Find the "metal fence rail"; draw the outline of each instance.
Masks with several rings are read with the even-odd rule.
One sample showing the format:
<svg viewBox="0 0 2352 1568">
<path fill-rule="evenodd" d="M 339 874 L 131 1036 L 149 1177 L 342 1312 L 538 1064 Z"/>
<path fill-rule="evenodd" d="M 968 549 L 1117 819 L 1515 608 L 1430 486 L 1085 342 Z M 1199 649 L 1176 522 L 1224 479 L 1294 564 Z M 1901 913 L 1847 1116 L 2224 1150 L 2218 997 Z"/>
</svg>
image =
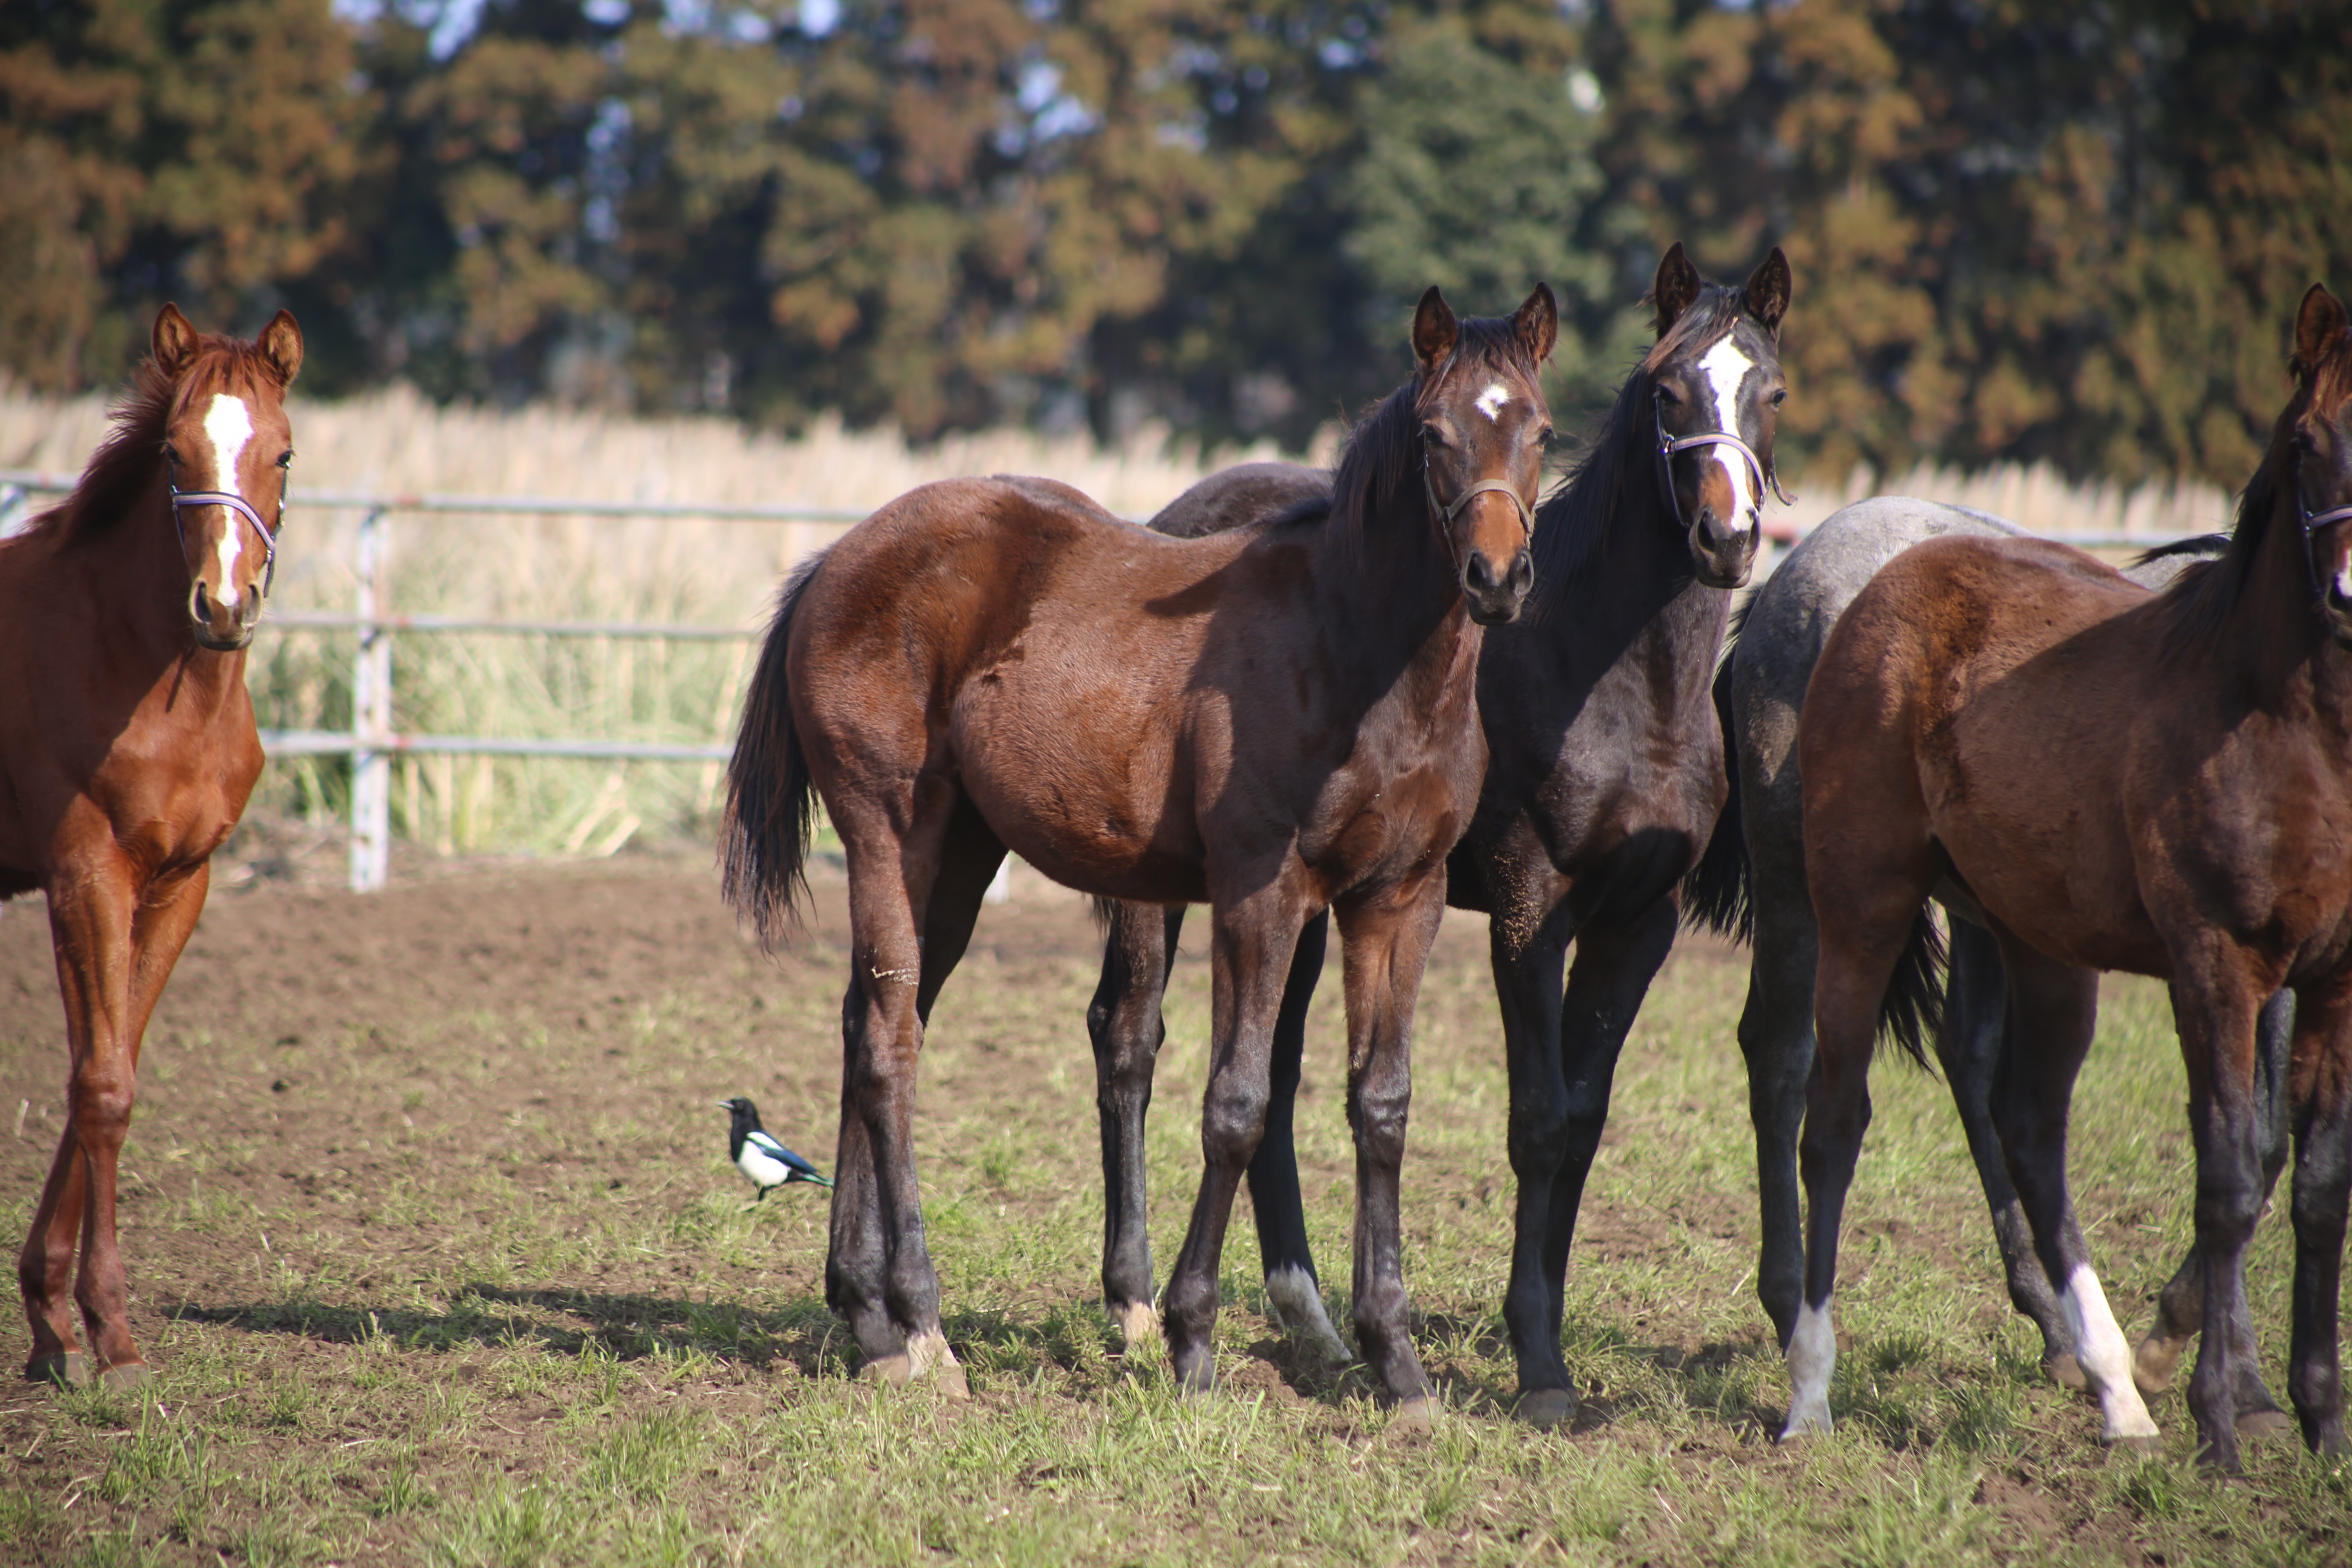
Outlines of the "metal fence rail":
<svg viewBox="0 0 2352 1568">
<path fill-rule="evenodd" d="M 525 620 L 392 613 L 380 601 L 389 514 L 472 514 L 724 521 L 777 524 L 857 522 L 865 511 L 814 507 L 614 501 L 508 496 L 467 496 L 304 489 L 289 497 L 289 505 L 359 513 L 353 612 L 286 611 L 269 613 L 261 628 L 292 632 L 356 631 L 359 642 L 352 669 L 353 730 L 345 731 L 263 731 L 264 752 L 277 757 L 349 754 L 352 759 L 352 819 L 350 884 L 355 891 L 375 890 L 385 883 L 390 844 L 391 759 L 404 753 L 430 753 L 682 763 L 724 762 L 732 752 L 728 745 L 661 744 L 582 739 L 537 739 L 401 733 L 393 728 L 392 638 L 399 635 L 480 634 L 680 641 L 747 641 L 759 634 L 741 627 L 620 622 Z M 33 496 L 68 492 L 78 477 L 0 468 L 0 539 L 18 530 L 30 514 Z M 2050 532 L 2039 536 L 2088 549 L 2143 548 L 2158 541 L 2113 533 Z M 1802 530 L 1775 519 L 1763 527 L 1768 542 L 1784 549 L 1802 538 Z M 991 896 L 1002 897 L 1003 868 Z"/>
</svg>

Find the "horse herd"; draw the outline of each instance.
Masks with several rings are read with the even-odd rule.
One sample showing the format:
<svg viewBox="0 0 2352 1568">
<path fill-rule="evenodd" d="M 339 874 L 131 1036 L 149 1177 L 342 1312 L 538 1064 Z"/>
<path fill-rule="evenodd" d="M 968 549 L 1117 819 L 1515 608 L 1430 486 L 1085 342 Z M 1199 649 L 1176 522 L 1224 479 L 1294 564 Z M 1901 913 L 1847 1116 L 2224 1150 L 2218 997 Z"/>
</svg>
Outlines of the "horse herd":
<svg viewBox="0 0 2352 1568">
<path fill-rule="evenodd" d="M 1564 482 L 1538 495 L 1553 427 L 1538 379 L 1558 328 L 1544 286 L 1507 319 L 1459 319 L 1432 288 L 1411 327 L 1416 374 L 1353 429 L 1334 471 L 1255 463 L 1207 479 L 1140 529 L 1046 479 L 953 479 L 901 496 L 792 574 L 757 662 L 733 758 L 720 847 L 726 893 L 770 942 L 790 932 L 820 804 L 845 850 L 853 945 L 826 1292 L 876 1375 L 964 1384 L 942 1330 L 912 1159 L 916 1067 L 924 1026 L 1006 852 L 1097 900 L 1109 939 L 1090 1010 L 1107 1194 L 1103 1292 L 1129 1339 L 1160 1330 L 1184 1387 L 1212 1387 L 1219 1258 L 1238 1185 L 1250 1183 L 1269 1300 L 1288 1329 L 1348 1355 L 1322 1305 L 1290 1139 L 1306 1013 L 1336 914 L 1342 950 L 1357 1190 L 1351 1289 L 1356 1352 L 1408 1420 L 1431 1410 L 1400 1265 L 1400 1191 L 1416 990 L 1444 906 L 1486 913 L 1509 1077 L 1516 1235 L 1504 1308 L 1527 1422 L 1559 1423 L 1577 1405 L 1559 1346 L 1565 1268 L 1618 1052 L 1683 920 L 1753 939 L 1742 1023 L 1763 1216 L 1759 1284 L 1791 1377 L 1788 1436 L 1828 1429 L 1838 1219 L 1870 1112 L 1865 1074 L 1879 1036 L 1942 1059 L 1980 1174 L 2014 1303 L 2041 1328 L 2048 1373 L 2097 1397 L 2110 1444 L 2155 1445 L 2145 1404 L 2205 1324 L 2188 1394 L 2205 1462 L 2235 1470 L 2241 1436 L 2288 1422 L 2259 1376 L 2242 1259 L 2294 1134 L 2295 1263 L 2288 1394 L 2308 1446 L 2345 1453 L 2336 1315 L 2352 1154 L 2352 349 L 2345 308 L 2315 285 L 2294 321 L 2293 390 L 2229 534 L 2167 547 L 2122 574 L 1981 513 L 1893 497 L 1852 505 L 1811 532 L 1732 619 L 1757 552 L 1785 384 L 1776 352 L 1792 279 L 1778 249 L 1738 288 L 1706 282 L 1675 245 L 1654 278 L 1655 339 Z M 0 555 L 0 893 L 47 890 L 73 1060 L 68 1123 L 19 1262 L 35 1378 L 137 1380 L 113 1208 L 141 1035 L 262 763 L 242 670 L 274 554 L 301 334 L 284 311 L 251 343 L 200 335 L 166 306 L 146 365 L 76 491 Z M 2191 1091 L 2197 1237 L 2135 1358 L 2093 1271 L 2063 1178 L 2068 1105 L 2106 968 L 2168 980 Z M 1160 1307 L 1145 1225 L 1143 1130 L 1178 928 L 1190 903 L 1210 905 L 1213 1011 L 1199 1194 Z"/>
</svg>

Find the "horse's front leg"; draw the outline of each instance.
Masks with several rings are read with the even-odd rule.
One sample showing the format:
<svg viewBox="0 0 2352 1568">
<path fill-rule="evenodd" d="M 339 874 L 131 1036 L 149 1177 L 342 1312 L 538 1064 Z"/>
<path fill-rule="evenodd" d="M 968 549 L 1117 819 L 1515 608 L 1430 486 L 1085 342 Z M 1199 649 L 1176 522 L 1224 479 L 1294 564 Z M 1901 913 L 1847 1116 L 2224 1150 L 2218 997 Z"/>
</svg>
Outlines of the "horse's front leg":
<svg viewBox="0 0 2352 1568">
<path fill-rule="evenodd" d="M 2215 936 L 2200 932 L 2204 941 L 2177 963 L 2172 992 L 2178 1030 L 2191 1093 L 2189 1118 L 2196 1151 L 2196 1239 L 2204 1286 L 2203 1323 L 2226 1325 L 2237 1316 L 2242 1290 L 2242 1262 L 2263 1205 L 2262 1134 L 2254 1094 L 2257 1014 L 2265 992 L 2248 973 L 2244 956 Z M 2235 1398 L 2252 1347 L 2237 1343 L 2234 1333 L 2203 1332 L 2187 1397 L 2198 1428 L 2200 1461 L 2226 1474 L 2240 1470 Z"/>
<path fill-rule="evenodd" d="M 1213 1331 L 1219 1302 L 1219 1269 L 1223 1243 L 1235 1194 L 1263 1136 L 1270 1092 L 1270 1042 L 1304 919 L 1304 900 L 1290 873 L 1265 877 L 1252 896 L 1213 911 L 1213 1024 L 1209 1078 L 1204 1094 L 1202 1132 L 1204 1171 L 1194 1209 L 1166 1291 L 1164 1326 L 1173 1368 L 1185 1389 L 1202 1393 L 1214 1385 Z"/>
<path fill-rule="evenodd" d="M 128 865 L 111 861 L 57 879 L 50 890 L 51 921 L 72 1055 L 68 1122 L 19 1266 L 35 1341 L 27 1376 L 72 1380 L 79 1370 L 64 1301 L 65 1272 L 79 1228 L 80 1261 L 73 1293 L 89 1332 L 93 1369 L 112 1387 L 143 1381 L 147 1367 L 128 1327 L 127 1277 L 120 1248 L 116 1212 L 119 1160 L 131 1118 L 142 1032 L 200 913 L 209 885 L 205 865 L 152 885 L 142 900 Z"/>
<path fill-rule="evenodd" d="M 1360 1352 L 1408 1419 L 1428 1419 L 1431 1390 L 1412 1342 L 1401 1257 L 1401 1172 L 1411 1100 L 1411 1031 L 1420 982 L 1444 910 L 1444 882 L 1442 864 L 1407 883 L 1353 896 L 1336 907 L 1342 942 L 1349 1043 L 1349 1112 L 1356 1143 L 1358 1205 L 1354 1229 L 1353 1284 L 1355 1324 Z"/>
<path fill-rule="evenodd" d="M 2296 1163 L 2292 1202 L 2296 1244 L 2292 1337 L 2288 1370 L 2290 1394 L 2306 1446 L 2325 1456 L 2340 1458 L 2347 1453 L 2338 1319 L 2348 1197 L 2352 1193 L 2352 993 L 2339 987 L 2333 994 L 2298 996 L 2294 1062 Z"/>
<path fill-rule="evenodd" d="M 1185 910 L 1183 905 L 1160 906 L 1120 902 L 1110 904 L 1102 973 L 1087 1016 L 1097 1071 L 1097 1105 L 1105 1187 L 1105 1238 L 1101 1276 L 1105 1304 L 1130 1348 L 1159 1332 L 1148 1225 L 1145 1127 L 1158 1052 L 1166 1037 L 1160 1006 Z"/>
</svg>

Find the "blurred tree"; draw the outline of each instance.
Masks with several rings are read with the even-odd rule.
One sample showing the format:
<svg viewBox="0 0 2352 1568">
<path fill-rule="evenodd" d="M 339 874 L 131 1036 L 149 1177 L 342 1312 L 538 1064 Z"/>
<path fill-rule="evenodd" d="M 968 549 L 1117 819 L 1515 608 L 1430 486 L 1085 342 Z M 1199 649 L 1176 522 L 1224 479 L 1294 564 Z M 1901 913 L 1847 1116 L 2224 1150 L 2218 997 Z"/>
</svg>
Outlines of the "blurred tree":
<svg viewBox="0 0 2352 1568">
<path fill-rule="evenodd" d="M 277 286 L 316 271 L 347 237 L 341 204 L 362 164 L 366 95 L 354 82 L 352 42 L 324 0 L 15 0 L 0 11 L 0 361 L 38 386 L 63 390 L 114 380 L 145 344 L 149 317 L 164 298 L 176 298 L 201 324 L 225 326 L 266 315 Z"/>
</svg>

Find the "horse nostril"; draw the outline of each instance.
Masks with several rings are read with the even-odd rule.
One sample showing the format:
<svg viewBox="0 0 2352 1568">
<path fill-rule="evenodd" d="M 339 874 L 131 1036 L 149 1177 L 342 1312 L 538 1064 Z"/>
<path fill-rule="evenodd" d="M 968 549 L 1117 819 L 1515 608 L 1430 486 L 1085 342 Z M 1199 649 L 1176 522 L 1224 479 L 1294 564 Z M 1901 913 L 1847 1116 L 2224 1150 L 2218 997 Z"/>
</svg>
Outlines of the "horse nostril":
<svg viewBox="0 0 2352 1568">
<path fill-rule="evenodd" d="M 200 579 L 193 586 L 190 603 L 192 615 L 197 621 L 208 623 L 212 614 L 205 584 Z"/>
<path fill-rule="evenodd" d="M 1483 552 L 1475 552 L 1469 557 L 1465 569 L 1465 583 L 1472 592 L 1482 595 L 1491 594 L 1497 585 L 1498 581 L 1487 558 Z"/>
<path fill-rule="evenodd" d="M 1523 548 L 1515 555 L 1508 576 L 1511 588 L 1516 593 L 1524 594 L 1531 589 L 1534 577 L 1534 569 L 1531 552 Z"/>
</svg>

